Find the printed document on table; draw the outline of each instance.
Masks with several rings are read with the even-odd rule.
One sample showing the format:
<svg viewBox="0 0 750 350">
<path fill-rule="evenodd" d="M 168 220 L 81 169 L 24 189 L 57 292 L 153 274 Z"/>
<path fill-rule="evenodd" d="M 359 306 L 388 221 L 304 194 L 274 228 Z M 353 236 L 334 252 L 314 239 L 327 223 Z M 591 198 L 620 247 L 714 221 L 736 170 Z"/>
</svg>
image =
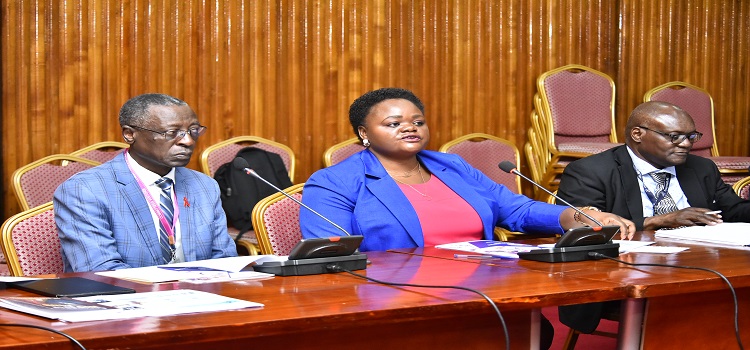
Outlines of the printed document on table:
<svg viewBox="0 0 750 350">
<path fill-rule="evenodd" d="M 653 244 L 654 242 L 643 241 L 621 240 L 612 240 L 613 243 L 619 244 L 619 253 L 621 254 L 633 251 L 635 251 L 640 248 L 646 246 Z"/>
<path fill-rule="evenodd" d="M 97 296 L 74 298 L 32 297 L 16 297 L 0 298 L 0 307 L 48 318 L 69 322 L 75 322 L 120 319 L 153 316 L 164 316 L 203 312 L 224 311 L 251 308 L 260 308 L 265 305 L 259 303 L 236 299 L 201 291 L 183 289 L 152 292 Z"/>
<path fill-rule="evenodd" d="M 537 248 L 537 246 L 526 244 L 508 242 L 504 242 L 488 240 L 476 240 L 470 241 L 444 244 L 434 246 L 437 248 L 455 250 L 490 256 L 505 257 L 505 258 L 513 256 L 517 259 L 517 253 L 529 251 Z"/>
<path fill-rule="evenodd" d="M 272 278 L 274 275 L 266 273 L 253 271 L 240 271 L 251 264 L 269 261 L 285 261 L 288 257 L 268 255 L 259 255 L 257 256 L 243 256 L 195 261 L 164 265 L 96 272 L 97 275 L 110 277 L 142 283 L 157 283 L 177 281 L 184 281 L 197 283 L 220 282 L 235 280 L 260 279 Z"/>
<path fill-rule="evenodd" d="M 711 226 L 692 226 L 673 229 L 662 229 L 656 231 L 655 237 L 703 242 L 726 245 L 741 246 L 750 246 L 750 223 L 725 223 L 727 222 Z"/>
</svg>

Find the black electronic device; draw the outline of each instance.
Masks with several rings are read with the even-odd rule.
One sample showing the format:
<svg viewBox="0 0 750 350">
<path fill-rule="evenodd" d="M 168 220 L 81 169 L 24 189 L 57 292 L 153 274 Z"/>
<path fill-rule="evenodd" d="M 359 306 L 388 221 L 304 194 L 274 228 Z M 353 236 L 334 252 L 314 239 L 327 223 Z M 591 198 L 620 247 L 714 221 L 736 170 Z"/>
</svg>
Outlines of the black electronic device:
<svg viewBox="0 0 750 350">
<path fill-rule="evenodd" d="M 611 239 L 619 232 L 619 226 L 609 225 L 611 226 L 589 227 L 581 227 L 568 230 L 558 241 L 553 248 L 543 248 L 517 253 L 520 259 L 548 262 L 572 262 L 593 259 L 588 253 L 593 252 L 599 253 L 611 257 L 617 257 L 619 254 L 619 244 L 612 243 Z"/>
<path fill-rule="evenodd" d="M 364 237 L 359 234 L 354 236 L 338 236 L 323 238 L 302 239 L 293 249 L 289 254 L 289 260 L 342 256 L 355 254 Z"/>
<path fill-rule="evenodd" d="M 101 282 L 80 277 L 67 277 L 63 278 L 42 279 L 25 281 L 9 282 L 8 286 L 46 296 L 55 297 L 79 297 L 101 295 L 135 293 L 135 290 L 129 288 L 121 287 Z"/>
<path fill-rule="evenodd" d="M 357 250 L 364 236 L 353 236 L 343 228 L 268 181 L 249 168 L 248 162 L 244 158 L 238 157 L 233 160 L 232 165 L 259 179 L 302 207 L 312 212 L 343 232 L 347 236 L 335 236 L 322 238 L 304 239 L 295 246 L 290 253 L 288 261 L 269 261 L 252 267 L 256 271 L 270 273 L 280 276 L 290 276 L 307 275 L 337 272 L 333 267 L 349 270 L 359 270 L 366 269 L 367 263 L 367 258 L 365 254 L 359 254 Z"/>
<path fill-rule="evenodd" d="M 364 236 L 355 235 L 353 236 L 340 236 L 321 238 L 303 239 L 293 248 L 289 255 L 289 259 L 285 261 L 267 261 L 262 264 L 252 266 L 255 271 L 270 273 L 280 276 L 292 276 L 330 273 L 332 265 L 347 270 L 359 270 L 366 269 L 367 263 L 367 256 L 356 252 Z"/>
<path fill-rule="evenodd" d="M 619 244 L 610 241 L 619 231 L 619 226 L 613 225 L 605 226 L 592 217 L 519 172 L 513 163 L 506 161 L 499 163 L 499 168 L 508 173 L 517 175 L 541 189 L 550 195 L 598 225 L 593 227 L 581 227 L 568 230 L 556 244 L 553 248 L 543 248 L 517 253 L 520 259 L 548 262 L 570 262 L 594 259 L 588 253 L 599 253 L 611 257 L 617 257 L 619 253 Z"/>
</svg>

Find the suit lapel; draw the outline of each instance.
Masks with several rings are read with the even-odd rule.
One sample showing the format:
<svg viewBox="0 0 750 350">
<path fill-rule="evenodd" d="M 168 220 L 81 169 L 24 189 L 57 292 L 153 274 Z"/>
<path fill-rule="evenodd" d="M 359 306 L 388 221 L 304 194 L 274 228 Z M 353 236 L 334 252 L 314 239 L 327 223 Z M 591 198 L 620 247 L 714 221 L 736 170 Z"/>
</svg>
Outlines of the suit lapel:
<svg viewBox="0 0 750 350">
<path fill-rule="evenodd" d="M 618 170 L 622 184 L 622 187 L 625 193 L 625 199 L 631 218 L 643 218 L 643 205 L 640 191 L 640 187 L 632 160 L 627 150 L 626 146 L 622 146 L 614 152 L 616 162 L 618 163 Z"/>
<path fill-rule="evenodd" d="M 119 187 L 119 191 L 128 208 L 122 207 L 122 211 L 129 210 L 131 215 L 135 221 L 137 226 L 136 232 L 140 235 L 141 240 L 146 243 L 154 261 L 162 261 L 162 254 L 159 245 L 157 231 L 148 204 L 140 187 L 134 176 L 128 167 L 125 158 L 125 154 L 121 153 L 113 163 L 113 166 Z"/>
<path fill-rule="evenodd" d="M 192 220 L 190 207 L 186 206 L 186 202 L 189 203 L 188 188 L 187 189 L 184 173 L 186 169 L 179 167 L 175 168 L 175 192 L 176 200 L 175 205 L 179 210 L 180 234 L 181 247 L 186 261 L 192 261 L 196 260 L 196 251 L 188 248 L 197 246 L 190 241 L 194 238 L 190 233 L 191 224 Z"/>
<path fill-rule="evenodd" d="M 419 246 L 424 246 L 424 239 L 420 223 L 416 212 L 406 197 L 395 182 L 394 180 L 390 179 L 385 169 L 371 152 L 362 152 L 362 157 L 365 167 L 365 172 L 368 190 L 390 211 L 393 216 L 404 228 L 413 241 Z"/>
<path fill-rule="evenodd" d="M 459 172 L 447 171 L 446 165 L 433 161 L 434 158 L 422 157 L 427 168 L 451 190 L 468 203 L 477 213 L 482 222 L 484 234 L 485 237 L 490 236 L 494 230 L 495 226 L 494 220 L 495 216 L 492 209 L 484 198 L 475 190 L 469 186 L 466 179 L 462 178 Z"/>
<path fill-rule="evenodd" d="M 697 175 L 693 169 L 683 164 L 684 165 L 675 166 L 678 181 L 683 192 L 687 198 L 691 207 L 695 207 L 708 208 L 712 207 L 708 202 L 700 181 Z"/>
</svg>

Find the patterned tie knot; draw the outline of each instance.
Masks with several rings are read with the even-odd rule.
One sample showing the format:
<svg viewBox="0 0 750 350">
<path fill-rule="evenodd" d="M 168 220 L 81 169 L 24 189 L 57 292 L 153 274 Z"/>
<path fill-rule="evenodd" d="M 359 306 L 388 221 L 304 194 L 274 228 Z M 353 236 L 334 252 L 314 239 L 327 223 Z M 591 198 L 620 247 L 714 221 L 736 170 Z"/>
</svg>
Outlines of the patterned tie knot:
<svg viewBox="0 0 750 350">
<path fill-rule="evenodd" d="M 668 184 L 671 177 L 671 173 L 662 172 L 654 173 L 649 174 L 657 184 L 656 192 L 653 196 L 653 205 L 654 215 L 660 215 L 672 212 L 678 210 L 675 202 L 668 192 Z"/>
<path fill-rule="evenodd" d="M 660 173 L 651 173 L 650 175 L 658 185 L 659 186 L 659 190 L 663 189 L 666 183 L 667 179 L 671 177 L 671 173 L 662 172 L 658 172 Z"/>
<path fill-rule="evenodd" d="M 164 191 L 168 191 L 171 189 L 172 185 L 172 181 L 170 178 L 166 177 L 162 177 L 155 182 L 156 185 Z"/>
</svg>

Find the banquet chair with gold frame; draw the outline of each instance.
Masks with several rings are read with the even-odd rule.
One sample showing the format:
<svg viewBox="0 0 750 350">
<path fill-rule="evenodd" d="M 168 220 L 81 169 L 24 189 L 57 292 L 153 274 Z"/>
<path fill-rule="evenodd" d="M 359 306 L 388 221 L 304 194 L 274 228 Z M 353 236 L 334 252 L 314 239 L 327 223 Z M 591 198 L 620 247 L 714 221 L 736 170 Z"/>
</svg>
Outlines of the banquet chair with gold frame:
<svg viewBox="0 0 750 350">
<path fill-rule="evenodd" d="M 252 222 L 255 229 L 258 240 L 260 254 L 288 255 L 294 247 L 302 238 L 301 230 L 299 222 L 299 216 L 300 206 L 280 192 L 267 197 L 256 204 L 252 211 Z M 304 183 L 291 186 L 285 190 L 288 194 L 301 201 Z"/>
<path fill-rule="evenodd" d="M 336 144 L 330 147 L 325 151 L 323 159 L 325 168 L 330 166 L 338 163 L 352 155 L 356 153 L 365 149 L 360 140 L 356 137 L 344 141 Z"/>
<path fill-rule="evenodd" d="M 96 161 L 102 163 L 109 161 L 122 152 L 122 150 L 126 149 L 130 146 L 126 143 L 113 141 L 105 141 L 90 145 L 70 153 L 72 155 Z"/>
<path fill-rule="evenodd" d="M 206 174 L 212 177 L 221 165 L 232 162 L 236 155 L 242 148 L 249 147 L 256 147 L 266 151 L 278 154 L 281 158 L 288 172 L 290 180 L 294 183 L 294 176 L 296 159 L 293 150 L 289 147 L 285 145 L 271 140 L 256 136 L 239 136 L 216 143 L 206 148 L 201 154 L 200 163 L 201 171 Z"/>
<path fill-rule="evenodd" d="M 734 183 L 732 186 L 737 195 L 743 199 L 747 200 L 750 199 L 750 176 L 747 176 Z"/>
<path fill-rule="evenodd" d="M 653 101 L 661 101 L 670 103 L 679 107 L 687 112 L 692 118 L 695 124 L 696 130 L 703 133 L 702 138 L 693 145 L 690 153 L 711 159 L 718 167 L 723 179 L 726 183 L 731 184 L 748 175 L 748 168 L 750 164 L 750 157 L 732 156 L 720 156 L 716 141 L 714 104 L 711 96 L 707 90 L 691 84 L 679 81 L 673 81 L 655 87 L 644 94 L 644 102 Z"/>
<path fill-rule="evenodd" d="M 614 80 L 604 73 L 582 65 L 570 64 L 543 73 L 537 80 L 538 97 L 534 99 L 535 108 L 538 114 L 537 135 L 543 138 L 550 159 L 547 166 L 542 184 L 550 190 L 556 189 L 553 184 L 566 165 L 573 160 L 595 154 L 619 145 L 615 125 L 615 87 Z"/>
<path fill-rule="evenodd" d="M 68 154 L 55 154 L 43 158 L 28 164 L 17 169 L 12 175 L 12 186 L 19 204 L 22 210 L 26 210 L 38 206 L 47 202 L 52 201 L 54 192 L 57 187 L 73 175 L 81 171 L 100 165 L 100 163 L 96 161 Z"/>
<path fill-rule="evenodd" d="M 492 135 L 481 133 L 472 133 L 457 138 L 447 142 L 439 148 L 440 152 L 455 154 L 459 155 L 468 163 L 475 168 L 479 170 L 495 182 L 503 185 L 515 193 L 521 193 L 521 182 L 519 177 L 505 172 L 498 167 L 499 163 L 504 160 L 512 161 L 516 166 L 520 166 L 520 153 L 517 147 L 509 141 Z"/>
<path fill-rule="evenodd" d="M 236 155 L 242 148 L 249 147 L 255 147 L 279 155 L 288 171 L 290 180 L 294 181 L 295 161 L 296 163 L 295 155 L 291 148 L 283 144 L 257 136 L 240 136 L 219 142 L 208 147 L 201 153 L 200 163 L 201 171 L 212 177 L 221 165 L 232 162 Z M 239 240 L 236 239 L 239 234 L 239 230 L 229 225 L 228 232 L 238 245 L 246 250 L 251 255 L 257 255 L 258 251 L 258 243 L 257 239 L 252 231 L 244 233 Z"/>
<path fill-rule="evenodd" d="M 19 213 L 6 220 L 2 226 L 2 250 L 6 257 L 9 269 L 13 276 L 27 276 L 62 273 L 64 268 L 60 242 L 55 224 L 52 201 L 39 206 Z"/>
</svg>

